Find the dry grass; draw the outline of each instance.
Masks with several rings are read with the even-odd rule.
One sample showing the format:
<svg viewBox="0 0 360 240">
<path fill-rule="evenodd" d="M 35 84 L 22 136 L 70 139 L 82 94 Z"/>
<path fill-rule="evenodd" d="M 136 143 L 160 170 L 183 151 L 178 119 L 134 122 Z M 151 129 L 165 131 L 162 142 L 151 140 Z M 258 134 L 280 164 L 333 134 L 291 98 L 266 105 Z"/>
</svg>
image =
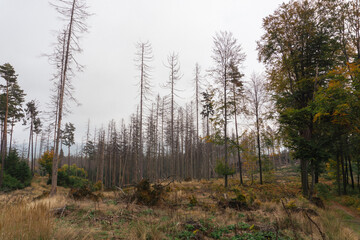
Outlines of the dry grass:
<svg viewBox="0 0 360 240">
<path fill-rule="evenodd" d="M 31 187 L 7 194 L 3 194 L 0 198 L 0 207 L 3 209 L 0 214 L 0 239 L 133 239 L 215 239 L 212 234 L 219 233 L 219 239 L 235 239 L 236 234 L 262 232 L 277 232 L 281 236 L 303 239 L 322 239 L 317 228 L 302 211 L 286 211 L 281 202 L 286 206 L 291 206 L 302 209 L 311 209 L 320 215 L 309 215 L 313 220 L 327 236 L 328 240 L 337 239 L 351 240 L 359 237 L 346 224 L 339 213 L 332 209 L 321 210 L 317 208 L 300 196 L 294 196 L 297 191 L 296 184 L 290 185 L 268 184 L 264 185 L 238 186 L 236 179 L 230 179 L 230 189 L 223 188 L 223 179 L 182 182 L 176 182 L 170 185 L 171 189 L 167 192 L 165 200 L 159 206 L 149 207 L 140 205 L 122 198 L 120 192 L 103 192 L 104 198 L 95 209 L 95 203 L 89 200 L 77 201 L 72 200 L 67 197 L 68 189 L 59 188 L 57 197 L 45 198 L 34 201 L 33 199 L 49 188 L 44 182 L 44 178 L 35 178 Z M 219 207 L 218 203 L 220 199 L 236 197 L 235 191 L 239 191 L 244 194 L 251 209 L 237 210 Z M 53 209 L 66 207 L 61 217 L 50 214 Z M 231 226 L 239 226 L 239 224 L 248 225 L 244 229 L 227 231 L 223 230 Z M 195 227 L 192 231 L 188 228 L 191 224 Z M 195 204 L 190 203 L 192 198 L 196 199 Z M 131 188 L 125 192 L 132 193 Z M 204 227 L 200 230 L 197 225 Z"/>
<path fill-rule="evenodd" d="M 347 240 L 358 240 L 359 236 L 344 223 L 343 218 L 338 212 L 332 209 L 328 209 L 324 211 L 320 211 L 320 217 L 322 224 L 324 230 L 329 239 L 330 240 L 336 240 L 340 239 Z"/>
<path fill-rule="evenodd" d="M 49 211 L 49 205 L 42 203 L 38 203 L 30 205 L 23 201 L 19 201 L 11 204 L 1 205 L 0 220 L 0 239 L 50 239 L 52 235 L 53 231 L 54 224 L 54 220 Z"/>
</svg>

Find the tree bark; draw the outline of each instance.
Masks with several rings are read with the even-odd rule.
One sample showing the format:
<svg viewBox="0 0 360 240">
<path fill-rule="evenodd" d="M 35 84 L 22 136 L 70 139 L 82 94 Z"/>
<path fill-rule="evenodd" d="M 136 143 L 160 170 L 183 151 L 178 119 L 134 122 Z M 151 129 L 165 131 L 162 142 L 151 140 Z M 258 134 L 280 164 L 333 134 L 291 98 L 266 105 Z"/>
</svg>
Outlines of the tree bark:
<svg viewBox="0 0 360 240">
<path fill-rule="evenodd" d="M 5 159 L 7 155 L 7 123 L 8 113 L 9 95 L 9 83 L 7 80 L 6 89 L 6 105 L 5 116 L 4 121 L 2 142 L 1 153 L 1 163 L 0 182 L 0 187 L 2 187 L 4 175 L 5 163 Z"/>
<path fill-rule="evenodd" d="M 75 4 L 76 0 L 73 0 L 73 2 L 71 12 L 68 32 L 66 46 L 66 52 L 65 56 L 64 69 L 62 74 L 61 85 L 61 90 L 59 96 L 58 117 L 57 127 L 57 131 L 56 135 L 57 135 L 56 141 L 53 161 L 52 168 L 52 184 L 51 189 L 50 196 L 54 196 L 56 194 L 57 190 L 57 173 L 59 157 L 59 147 L 60 135 L 62 116 L 64 98 L 65 90 L 65 84 L 67 76 L 68 63 L 70 51 L 70 43 L 72 35 L 73 19 L 75 7 Z"/>
<path fill-rule="evenodd" d="M 347 157 L 348 163 L 350 174 L 351 180 L 351 184 L 353 191 L 355 187 L 354 182 L 353 171 L 352 169 L 351 158 L 348 154 Z"/>
<path fill-rule="evenodd" d="M 240 183 L 242 185 L 243 185 L 242 168 L 241 158 L 240 149 L 239 136 L 238 132 L 237 115 L 237 107 L 235 93 L 235 84 L 233 87 L 233 93 L 234 109 L 235 107 L 234 111 L 235 127 L 236 138 L 236 142 L 238 146 L 237 147 L 237 154 L 239 167 Z"/>
</svg>

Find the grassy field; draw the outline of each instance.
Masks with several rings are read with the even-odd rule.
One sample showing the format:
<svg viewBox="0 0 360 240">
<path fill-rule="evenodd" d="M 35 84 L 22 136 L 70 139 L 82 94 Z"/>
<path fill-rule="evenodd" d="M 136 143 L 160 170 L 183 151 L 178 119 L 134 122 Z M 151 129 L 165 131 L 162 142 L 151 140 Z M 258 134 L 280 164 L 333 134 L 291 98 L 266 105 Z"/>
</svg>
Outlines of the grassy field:
<svg viewBox="0 0 360 240">
<path fill-rule="evenodd" d="M 152 206 L 141 204 L 135 188 L 130 188 L 114 191 L 103 191 L 99 201 L 88 199 L 76 201 L 68 196 L 69 189 L 59 187 L 57 196 L 52 198 L 47 197 L 45 193 L 50 189 L 46 184 L 46 178 L 40 177 L 34 177 L 31 187 L 13 192 L 1 194 L 0 199 L 1 210 L 0 217 L 0 239 L 184 239 L 335 239 L 360 239 L 360 223 L 359 212 L 355 207 L 343 205 L 341 198 L 330 198 L 324 201 L 325 209 L 319 208 L 300 195 L 299 179 L 296 173 L 290 168 L 278 170 L 272 177 L 273 182 L 261 185 L 251 184 L 247 181 L 245 186 L 240 186 L 236 177 L 230 178 L 228 189 L 223 188 L 223 180 L 219 179 L 170 183 L 163 191 L 158 202 Z"/>
</svg>

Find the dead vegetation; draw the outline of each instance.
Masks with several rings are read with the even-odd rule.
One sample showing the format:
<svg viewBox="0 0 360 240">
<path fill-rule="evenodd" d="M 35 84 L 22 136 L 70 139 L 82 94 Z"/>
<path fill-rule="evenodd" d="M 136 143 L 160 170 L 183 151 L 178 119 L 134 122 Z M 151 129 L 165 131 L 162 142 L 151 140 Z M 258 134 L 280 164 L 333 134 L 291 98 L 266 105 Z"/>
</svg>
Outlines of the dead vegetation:
<svg viewBox="0 0 360 240">
<path fill-rule="evenodd" d="M 226 190 L 222 185 L 221 180 L 176 182 L 151 183 L 145 179 L 134 187 L 94 193 L 85 189 L 77 190 L 60 189 L 59 194 L 54 198 L 47 197 L 41 180 L 33 185 L 32 194 L 28 189 L 24 190 L 22 198 L 20 192 L 1 196 L 1 206 L 3 210 L 0 215 L 0 239 L 235 239 L 358 239 L 358 235 L 343 222 L 337 212 L 325 205 L 325 209 L 319 207 L 298 195 L 297 183 L 284 185 L 274 184 L 266 184 L 267 188 L 255 185 L 249 186 L 239 186 L 236 180 L 230 179 L 230 187 Z"/>
<path fill-rule="evenodd" d="M 154 206 L 159 204 L 164 200 L 166 193 L 166 189 L 170 184 L 171 182 L 165 185 L 159 184 L 156 183 L 151 185 L 148 179 L 142 179 L 135 187 L 135 191 L 131 198 L 132 201 L 136 201 L 137 203 L 142 204 L 148 206 Z"/>
<path fill-rule="evenodd" d="M 54 223 L 55 225 L 54 219 L 51 215 L 50 210 L 48 205 L 43 203 L 38 203 L 30 205 L 22 199 L 13 200 L 10 202 L 0 204 L 1 209 L 0 216 L 0 239 L 50 239 L 53 233 Z"/>
</svg>

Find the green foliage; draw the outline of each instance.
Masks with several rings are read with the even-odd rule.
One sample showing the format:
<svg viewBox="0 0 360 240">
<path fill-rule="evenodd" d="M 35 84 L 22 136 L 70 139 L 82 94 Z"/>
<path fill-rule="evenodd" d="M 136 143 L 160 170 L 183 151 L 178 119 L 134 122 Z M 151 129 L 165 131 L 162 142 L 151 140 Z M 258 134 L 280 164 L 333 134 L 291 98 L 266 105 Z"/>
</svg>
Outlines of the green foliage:
<svg viewBox="0 0 360 240">
<path fill-rule="evenodd" d="M 102 190 L 103 186 L 102 180 L 101 182 L 100 180 L 98 181 L 94 184 L 93 183 L 92 190 L 94 191 L 98 191 Z"/>
<path fill-rule="evenodd" d="M 24 188 L 24 184 L 23 184 L 17 179 L 6 173 L 4 173 L 3 185 L 1 189 L 3 191 L 10 191 L 18 189 L 20 189 Z"/>
<path fill-rule="evenodd" d="M 316 184 L 315 188 L 318 195 L 319 196 L 324 199 L 326 200 L 330 198 L 331 194 L 331 190 L 329 185 L 321 183 L 317 183 L 319 184 Z"/>
<path fill-rule="evenodd" d="M 0 77 L 4 79 L 6 82 L 6 85 L 5 85 L 0 84 L 0 117 L 3 121 L 5 117 L 6 105 L 6 91 L 8 94 L 8 103 L 7 107 L 8 113 L 8 120 L 12 119 L 13 123 L 20 121 L 24 116 L 22 105 L 24 101 L 25 94 L 18 84 L 17 79 L 17 75 L 14 69 L 11 64 L 7 63 L 0 65 Z M 5 89 L 7 84 L 8 88 L 8 91 Z"/>
<path fill-rule="evenodd" d="M 360 197 L 356 195 L 351 195 L 346 196 L 342 196 L 340 199 L 340 203 L 343 205 L 345 205 L 349 207 L 357 208 L 359 211 L 360 205 Z"/>
<path fill-rule="evenodd" d="M 326 148 L 331 149 L 331 138 L 327 135 L 335 129 L 320 124 L 320 120 L 327 118 L 332 115 L 334 121 L 340 123 L 344 126 L 348 124 L 349 116 L 347 115 L 348 107 L 341 102 L 336 101 L 334 96 L 341 96 L 342 99 L 346 99 L 346 93 L 342 91 L 321 91 L 322 87 L 327 87 L 331 78 L 328 73 L 344 62 L 343 56 L 337 52 L 345 51 L 349 46 L 343 47 L 337 28 L 341 17 L 335 18 L 325 13 L 334 11 L 332 4 L 321 5 L 323 1 L 291 1 L 281 5 L 274 13 L 264 18 L 263 25 L 265 32 L 258 43 L 259 58 L 264 63 L 269 74 L 269 81 L 268 85 L 274 93 L 275 105 L 279 114 L 280 127 L 286 135 L 286 144 L 294 153 L 294 157 L 300 160 L 304 166 L 311 161 L 321 161 L 326 159 Z M 308 189 L 306 183 L 308 171 L 303 167 L 301 172 L 303 193 L 307 195 Z M 335 14 L 344 14 L 343 9 Z M 342 5 L 335 9 L 342 9 Z M 341 4 L 340 1 L 334 4 Z"/>
<path fill-rule="evenodd" d="M 235 173 L 235 169 L 231 167 L 227 164 L 225 164 L 223 160 L 217 160 L 215 168 L 215 172 L 219 175 L 221 176 L 232 175 Z"/>
<path fill-rule="evenodd" d="M 264 181 L 268 183 L 274 182 L 275 178 L 275 175 L 273 167 L 273 163 L 266 154 L 262 156 L 263 162 L 263 171 Z"/>
<path fill-rule="evenodd" d="M 71 176 L 77 176 L 83 178 L 87 178 L 88 176 L 88 175 L 84 168 L 79 168 L 74 164 L 70 166 L 70 170 L 67 164 L 65 164 L 57 171 L 64 171 L 68 172 L 68 175 Z"/>
<path fill-rule="evenodd" d="M 90 185 L 88 178 L 87 180 L 88 175 L 86 171 L 82 168 L 79 168 L 74 164 L 69 167 L 66 163 L 60 168 L 58 170 L 58 186 L 78 188 L 82 188 L 82 187 Z M 49 174 L 49 178 L 47 183 L 50 184 L 51 182 L 52 167 L 53 155 L 53 151 L 49 152 L 49 151 L 44 152 L 44 153 L 39 161 L 40 167 L 41 169 Z"/>
<path fill-rule="evenodd" d="M 231 240 L 260 240 L 275 239 L 284 240 L 289 239 L 291 238 L 281 237 L 277 236 L 277 234 L 273 232 L 267 232 L 269 231 L 262 232 L 264 231 L 257 231 L 259 232 L 243 233 L 244 234 L 234 236 Z"/>
<path fill-rule="evenodd" d="M 9 154 L 5 160 L 5 172 L 16 179 L 22 184 L 25 186 L 23 187 L 29 186 L 31 181 L 32 177 L 30 169 L 28 165 L 25 161 L 20 160 L 20 158 L 16 150 L 12 150 Z"/>
<path fill-rule="evenodd" d="M 77 188 L 81 188 L 89 185 L 89 180 L 85 178 L 87 177 L 87 173 L 83 168 L 79 168 L 74 164 L 70 166 L 70 170 L 67 164 L 66 164 L 59 168 L 58 171 L 58 185 L 60 186 Z"/>
<path fill-rule="evenodd" d="M 29 167 L 27 163 L 23 161 L 21 161 L 16 150 L 12 150 L 9 154 L 5 160 L 5 169 L 4 180 L 2 188 L 2 190 L 7 191 L 9 191 L 23 188 L 30 185 L 32 177 Z"/>
</svg>

